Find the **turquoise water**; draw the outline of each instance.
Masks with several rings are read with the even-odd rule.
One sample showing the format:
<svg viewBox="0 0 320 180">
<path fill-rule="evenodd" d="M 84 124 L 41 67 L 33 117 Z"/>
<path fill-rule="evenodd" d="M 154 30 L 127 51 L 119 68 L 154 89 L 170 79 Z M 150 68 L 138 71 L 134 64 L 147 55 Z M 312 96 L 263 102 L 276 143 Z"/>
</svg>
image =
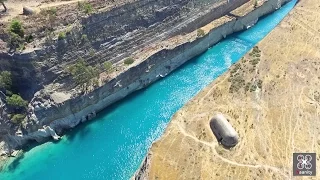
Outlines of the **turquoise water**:
<svg viewBox="0 0 320 180">
<path fill-rule="evenodd" d="M 294 0 L 277 11 L 259 21 L 257 25 L 244 32 L 233 35 L 213 47 L 198 57 L 193 59 L 171 74 L 143 90 L 139 91 L 110 107 L 98 115 L 96 119 L 71 131 L 58 142 L 49 142 L 34 148 L 28 151 L 21 157 L 13 161 L 0 175 L 0 180 L 25 180 L 52 179 L 56 180 L 61 179 L 74 179 L 78 180 L 85 179 L 105 179 L 109 180 L 114 179 L 129 179 L 139 166 L 152 142 L 159 137 L 160 137 L 173 114 L 202 89 L 224 72 L 273 29 L 285 16 L 293 7 L 296 1 Z"/>
</svg>

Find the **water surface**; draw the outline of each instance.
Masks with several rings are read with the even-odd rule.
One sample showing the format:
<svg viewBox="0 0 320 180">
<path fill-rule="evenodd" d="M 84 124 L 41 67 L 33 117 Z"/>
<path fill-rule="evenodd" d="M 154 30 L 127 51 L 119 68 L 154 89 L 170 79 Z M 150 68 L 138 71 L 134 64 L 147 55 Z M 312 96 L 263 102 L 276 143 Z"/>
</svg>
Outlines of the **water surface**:
<svg viewBox="0 0 320 180">
<path fill-rule="evenodd" d="M 164 78 L 143 90 L 137 92 L 108 108 L 98 115 L 96 119 L 71 131 L 58 142 L 49 142 L 34 148 L 28 151 L 21 157 L 15 160 L 0 173 L 0 180 L 7 180 L 70 179 L 70 180 L 93 179 L 97 180 L 102 179 L 129 179 L 138 168 L 152 142 L 156 139 L 160 137 L 173 114 L 202 89 L 228 69 L 230 65 L 236 62 L 249 50 L 272 30 L 285 16 L 293 7 L 296 1 L 294 0 L 274 13 L 260 20 L 257 25 L 244 32 L 232 35 L 218 44 L 211 48 L 200 56 L 191 60 L 180 68 Z"/>
</svg>

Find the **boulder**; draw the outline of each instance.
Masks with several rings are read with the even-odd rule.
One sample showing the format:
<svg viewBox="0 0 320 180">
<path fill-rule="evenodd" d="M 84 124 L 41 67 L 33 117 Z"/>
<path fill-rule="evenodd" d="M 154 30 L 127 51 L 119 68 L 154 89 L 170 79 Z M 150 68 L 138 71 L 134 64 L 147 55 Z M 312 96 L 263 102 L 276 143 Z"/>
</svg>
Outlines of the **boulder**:
<svg viewBox="0 0 320 180">
<path fill-rule="evenodd" d="M 34 14 L 34 10 L 29 7 L 23 7 L 23 15 L 30 15 Z"/>
</svg>

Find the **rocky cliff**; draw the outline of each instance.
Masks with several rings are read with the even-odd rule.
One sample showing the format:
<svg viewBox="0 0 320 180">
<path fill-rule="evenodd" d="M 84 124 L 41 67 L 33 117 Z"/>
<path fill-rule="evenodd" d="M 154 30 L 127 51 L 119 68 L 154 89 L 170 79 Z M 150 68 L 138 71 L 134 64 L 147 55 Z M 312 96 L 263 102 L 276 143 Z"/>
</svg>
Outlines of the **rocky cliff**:
<svg viewBox="0 0 320 180">
<path fill-rule="evenodd" d="M 23 130 L 17 135 L 6 135 L 7 142 L 10 142 L 10 147 L 17 148 L 21 147 L 30 140 L 43 141 L 52 135 L 48 130 L 43 131 L 43 125 L 61 134 L 63 129 L 72 128 L 78 124 L 94 117 L 97 112 L 134 91 L 144 87 L 169 73 L 186 61 L 199 54 L 226 35 L 220 36 L 219 31 L 226 31 L 220 27 L 213 34 L 186 42 L 171 45 L 168 49 L 162 47 L 128 68 L 118 70 L 113 78 L 105 82 L 88 94 L 83 95 L 76 90 L 70 76 L 64 69 L 72 64 L 79 58 L 83 58 L 91 65 L 96 66 L 107 61 L 117 64 L 121 60 L 152 44 L 163 41 L 182 34 L 190 33 L 208 23 L 225 15 L 248 1 L 242 0 L 230 3 L 224 0 L 196 1 L 187 0 L 183 1 L 170 0 L 166 1 L 154 1 L 140 0 L 125 4 L 105 12 L 101 12 L 82 18 L 80 22 L 76 22 L 73 28 L 67 35 L 66 39 L 46 41 L 43 47 L 20 53 L 0 53 L 0 69 L 12 72 L 15 89 L 25 98 L 31 100 L 29 107 L 29 113 L 25 124 L 19 128 Z M 202 47 L 201 41 L 208 45 Z M 83 41 L 84 34 L 87 40 Z M 226 34 L 232 33 L 231 29 Z"/>
<path fill-rule="evenodd" d="M 111 11 L 90 17 L 82 21 L 81 30 L 75 30 L 66 40 L 58 41 L 55 45 L 27 53 L 10 55 L 1 54 L 1 69 L 11 69 L 16 75 L 16 80 L 27 87 L 28 91 L 24 92 L 26 97 L 32 97 L 27 123 L 21 135 L 7 135 L 7 142 L 14 148 L 20 148 L 31 139 L 40 142 L 44 141 L 49 137 L 58 138 L 55 132 L 60 133 L 65 129 L 74 127 L 80 123 L 93 118 L 95 114 L 111 104 L 123 98 L 134 91 L 145 87 L 158 79 L 163 77 L 190 59 L 202 53 L 223 38 L 232 33 L 243 30 L 257 21 L 260 17 L 277 9 L 280 5 L 289 0 L 275 0 L 263 1 L 262 5 L 256 9 L 248 9 L 237 16 L 225 15 L 248 1 L 244 0 L 228 3 L 224 1 L 210 1 L 194 3 L 190 1 L 175 1 L 154 1 L 152 6 L 147 4 L 152 1 L 139 1 L 129 5 L 119 7 L 118 12 L 129 11 L 133 6 L 137 10 L 134 14 L 135 20 L 131 19 L 126 13 L 122 14 Z M 63 72 L 63 68 L 74 61 L 75 57 L 79 54 L 93 64 L 97 64 L 104 59 L 109 59 L 113 62 L 117 62 L 127 55 L 123 53 L 132 53 L 138 46 L 126 46 L 129 42 L 127 37 L 129 33 L 133 40 L 129 43 L 145 45 L 151 41 L 160 41 L 180 33 L 186 33 L 202 26 L 211 21 L 216 25 L 208 33 L 203 36 L 167 49 L 162 49 L 145 59 L 120 72 L 117 76 L 86 95 L 74 94 L 68 95 L 59 102 L 52 100 L 55 93 L 42 95 L 39 99 L 40 90 L 33 98 L 33 93 L 53 82 L 66 85 L 70 82 L 67 75 Z M 86 34 L 96 40 L 90 42 L 90 46 L 96 52 L 93 56 L 89 56 L 85 46 L 79 47 L 77 40 L 81 34 Z M 103 36 L 103 34 L 107 33 L 113 28 L 118 29 L 117 33 Z M 175 28 L 160 29 L 173 24 Z M 105 27 L 109 22 L 115 25 Z M 120 54 L 120 57 L 113 57 L 113 54 Z M 141 9 L 145 13 L 136 14 Z M 164 18 L 164 14 L 173 15 Z M 180 19 L 173 18 L 179 15 Z M 111 37 L 106 39 L 100 39 L 104 37 Z M 207 6 L 209 2 L 213 6 Z M 135 24 L 129 24 L 134 20 Z"/>
</svg>

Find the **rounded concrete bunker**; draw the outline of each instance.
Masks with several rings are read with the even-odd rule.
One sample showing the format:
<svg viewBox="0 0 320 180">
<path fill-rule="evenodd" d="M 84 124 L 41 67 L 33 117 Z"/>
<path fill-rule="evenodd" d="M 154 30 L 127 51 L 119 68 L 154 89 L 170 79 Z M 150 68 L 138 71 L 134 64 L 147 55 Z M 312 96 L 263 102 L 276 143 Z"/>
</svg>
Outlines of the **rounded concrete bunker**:
<svg viewBox="0 0 320 180">
<path fill-rule="evenodd" d="M 238 135 L 234 128 L 232 126 L 222 114 L 217 114 L 211 119 L 210 123 L 210 127 L 217 139 L 223 146 L 228 147 L 233 147 L 238 143 L 239 139 Z"/>
</svg>

